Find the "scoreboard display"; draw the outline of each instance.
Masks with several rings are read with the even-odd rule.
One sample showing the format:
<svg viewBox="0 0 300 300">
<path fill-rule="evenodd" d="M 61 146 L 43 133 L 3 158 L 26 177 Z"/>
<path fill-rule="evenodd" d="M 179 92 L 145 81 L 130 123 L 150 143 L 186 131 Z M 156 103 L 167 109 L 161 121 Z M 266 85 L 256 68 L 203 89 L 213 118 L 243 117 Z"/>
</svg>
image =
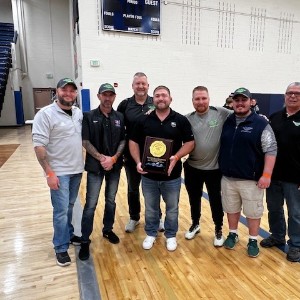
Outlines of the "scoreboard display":
<svg viewBox="0 0 300 300">
<path fill-rule="evenodd" d="M 160 35 L 160 0 L 102 0 L 102 30 L 119 31 L 154 35 Z"/>
</svg>

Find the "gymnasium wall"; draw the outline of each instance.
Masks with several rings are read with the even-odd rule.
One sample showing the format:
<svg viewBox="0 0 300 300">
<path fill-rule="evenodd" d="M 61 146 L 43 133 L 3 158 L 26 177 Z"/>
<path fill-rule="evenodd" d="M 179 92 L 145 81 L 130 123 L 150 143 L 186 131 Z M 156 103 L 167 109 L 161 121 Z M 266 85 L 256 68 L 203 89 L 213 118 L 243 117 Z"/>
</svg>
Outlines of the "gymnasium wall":
<svg viewBox="0 0 300 300">
<path fill-rule="evenodd" d="M 116 106 L 124 98 L 132 95 L 131 85 L 133 74 L 140 70 L 148 75 L 151 95 L 155 86 L 162 84 L 170 87 L 173 98 L 172 108 L 185 114 L 192 110 L 191 91 L 196 85 L 205 85 L 209 88 L 212 104 L 222 105 L 229 94 L 237 88 L 243 86 L 255 93 L 282 94 L 289 83 L 293 81 L 299 81 L 300 53 L 300 1 L 296 0 L 281 1 L 277 0 L 241 0 L 237 1 L 193 0 L 161 1 L 161 36 L 155 36 L 118 32 L 110 32 L 101 30 L 101 0 L 86 1 L 80 0 L 79 4 L 82 83 L 83 88 L 91 91 L 91 109 L 98 105 L 96 94 L 100 84 L 105 82 L 118 83 Z M 90 60 L 100 60 L 100 67 L 90 67 Z"/>
</svg>

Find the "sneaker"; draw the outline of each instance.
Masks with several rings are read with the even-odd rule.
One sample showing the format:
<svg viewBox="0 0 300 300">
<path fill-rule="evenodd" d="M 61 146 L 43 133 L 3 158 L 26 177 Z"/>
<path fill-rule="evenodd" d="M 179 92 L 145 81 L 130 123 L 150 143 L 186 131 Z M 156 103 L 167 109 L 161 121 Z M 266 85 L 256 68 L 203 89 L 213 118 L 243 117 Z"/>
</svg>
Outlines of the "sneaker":
<svg viewBox="0 0 300 300">
<path fill-rule="evenodd" d="M 148 250 L 152 248 L 154 243 L 156 239 L 157 238 L 153 236 L 149 236 L 147 235 L 143 242 L 142 247 L 143 245 L 143 249 Z"/>
<path fill-rule="evenodd" d="M 67 250 L 66 252 L 56 253 L 56 259 L 57 265 L 64 267 L 69 265 L 71 264 L 71 260 L 69 256 Z"/>
<path fill-rule="evenodd" d="M 164 232 L 165 230 L 164 225 L 164 221 L 165 220 L 161 219 L 160 220 L 158 231 L 160 232 Z"/>
<path fill-rule="evenodd" d="M 260 245 L 265 248 L 270 248 L 274 246 L 280 246 L 285 245 L 285 240 L 279 240 L 275 238 L 271 235 L 270 236 L 264 239 L 260 242 Z"/>
<path fill-rule="evenodd" d="M 171 237 L 173 238 L 167 238 L 166 241 L 166 246 L 168 251 L 175 251 L 177 247 L 177 242 L 176 237 Z"/>
<path fill-rule="evenodd" d="M 198 224 L 194 225 L 194 224 L 190 227 L 189 232 L 188 230 L 185 234 L 185 238 L 189 240 L 194 238 L 196 234 L 200 233 L 200 226 Z"/>
<path fill-rule="evenodd" d="M 255 239 L 249 239 L 249 241 L 247 245 L 248 249 L 247 247 L 247 252 L 249 257 L 253 257 L 254 258 L 258 256 L 260 251 L 258 246 L 257 244 L 257 240 Z"/>
<path fill-rule="evenodd" d="M 224 244 L 223 244 L 226 249 L 230 249 L 230 250 L 234 249 L 235 246 L 238 241 L 239 241 L 238 237 L 239 236 L 235 233 L 230 232 L 225 241 Z"/>
<path fill-rule="evenodd" d="M 70 239 L 70 244 L 74 244 L 72 245 L 77 246 L 81 245 L 81 237 L 79 237 L 75 235 Z"/>
<path fill-rule="evenodd" d="M 125 232 L 130 233 L 132 233 L 135 229 L 135 228 L 139 223 L 139 221 L 133 220 L 131 218 L 125 227 Z"/>
<path fill-rule="evenodd" d="M 220 230 L 215 233 L 214 244 L 215 247 L 222 247 L 224 243 L 224 238 L 222 234 L 222 230 Z"/>
<path fill-rule="evenodd" d="M 89 259 L 90 254 L 89 247 L 89 243 L 81 243 L 81 247 L 79 253 L 79 259 L 83 261 Z"/>
<path fill-rule="evenodd" d="M 109 242 L 114 243 L 112 244 L 116 244 L 119 243 L 119 239 L 117 235 L 112 231 L 108 231 L 110 232 L 103 232 L 103 237 L 109 240 Z"/>
<path fill-rule="evenodd" d="M 300 262 L 300 248 L 290 247 L 287 254 L 287 257 L 286 257 L 288 261 L 295 262 Z"/>
</svg>

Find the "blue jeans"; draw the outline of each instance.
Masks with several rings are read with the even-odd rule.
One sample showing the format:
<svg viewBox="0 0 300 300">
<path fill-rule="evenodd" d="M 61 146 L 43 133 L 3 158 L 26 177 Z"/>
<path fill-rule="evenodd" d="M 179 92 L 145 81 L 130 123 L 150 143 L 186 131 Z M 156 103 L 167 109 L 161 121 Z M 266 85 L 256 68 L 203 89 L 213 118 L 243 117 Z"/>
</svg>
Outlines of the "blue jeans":
<svg viewBox="0 0 300 300">
<path fill-rule="evenodd" d="M 97 204 L 102 183 L 104 178 L 106 182 L 105 191 L 105 206 L 103 220 L 103 232 L 108 232 L 112 230 L 114 222 L 116 205 L 115 200 L 116 193 L 117 193 L 120 176 L 120 169 L 114 169 L 108 172 L 102 171 L 98 174 L 88 172 L 87 177 L 87 184 L 86 201 L 83 212 L 82 219 L 81 227 L 82 233 L 82 242 L 90 242 L 89 238 L 93 230 L 94 215 Z"/>
<path fill-rule="evenodd" d="M 178 205 L 181 186 L 181 179 L 180 177 L 176 179 L 167 181 L 156 181 L 142 176 L 142 189 L 145 200 L 145 231 L 148 236 L 157 236 L 157 231 L 159 227 L 160 217 L 160 199 L 161 195 L 166 205 L 165 230 L 165 234 L 166 238 L 175 237 L 178 230 L 178 214 L 179 210 Z"/>
<path fill-rule="evenodd" d="M 82 175 L 82 173 L 78 174 L 58 176 L 59 181 L 60 185 L 58 190 L 50 190 L 52 206 L 53 206 L 53 222 L 54 232 L 53 241 L 55 252 L 59 253 L 67 251 L 69 247 L 70 238 L 72 238 L 74 230 L 72 223 L 72 219 L 73 207 L 77 197 Z"/>
<path fill-rule="evenodd" d="M 272 181 L 270 187 L 266 191 L 266 196 L 268 212 L 268 216 L 270 231 L 273 237 L 280 240 L 285 240 L 286 230 L 286 224 L 283 207 L 285 198 L 287 207 L 288 213 L 288 233 L 289 239 L 288 244 L 292 247 L 300 248 L 300 190 L 298 190 L 299 185 L 297 184 L 273 180 Z"/>
</svg>

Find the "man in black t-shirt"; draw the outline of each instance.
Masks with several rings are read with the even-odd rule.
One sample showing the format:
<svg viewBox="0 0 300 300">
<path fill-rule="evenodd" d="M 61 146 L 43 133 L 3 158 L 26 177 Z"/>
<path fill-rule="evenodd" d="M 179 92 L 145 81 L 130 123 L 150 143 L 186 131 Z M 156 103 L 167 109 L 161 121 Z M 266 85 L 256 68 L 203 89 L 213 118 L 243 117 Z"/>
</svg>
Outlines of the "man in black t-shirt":
<svg viewBox="0 0 300 300">
<path fill-rule="evenodd" d="M 151 249 L 156 238 L 159 226 L 160 212 L 159 208 L 161 196 L 166 204 L 165 230 L 166 242 L 166 246 L 169 251 L 174 251 L 177 247 L 176 234 L 178 230 L 178 207 L 181 184 L 181 178 L 182 164 L 180 159 L 191 152 L 194 147 L 194 138 L 190 123 L 186 117 L 174 111 L 169 107 L 172 100 L 169 89 L 164 86 L 159 86 L 154 90 L 153 97 L 153 101 L 156 109 L 146 116 L 141 116 L 137 121 L 129 137 L 129 146 L 130 152 L 136 164 L 137 171 L 142 175 L 142 189 L 145 200 L 145 230 L 147 235 L 143 243 L 143 248 L 147 250 Z M 141 162 L 144 148 L 145 141 L 147 136 L 156 138 L 172 140 L 173 145 L 171 151 L 169 160 L 170 164 L 167 170 L 167 174 L 148 173 L 143 170 Z M 166 153 L 165 145 L 162 140 L 160 152 L 156 157 L 161 157 Z M 153 149 L 155 146 L 153 141 L 149 149 Z"/>
<path fill-rule="evenodd" d="M 114 87 L 110 83 L 105 83 L 100 86 L 97 96 L 101 104 L 97 108 L 85 113 L 82 122 L 82 143 L 86 151 L 85 169 L 87 172 L 87 180 L 86 201 L 83 212 L 81 228 L 82 230 L 82 239 L 81 248 L 79 252 L 79 260 L 87 260 L 90 254 L 89 252 L 90 236 L 93 230 L 94 214 L 97 206 L 100 190 L 103 182 L 105 179 L 105 204 L 103 216 L 103 227 L 102 232 L 104 237 L 114 244 L 119 243 L 119 237 L 113 232 L 113 228 L 116 206 L 115 199 L 118 187 L 122 165 L 122 154 L 125 144 L 125 131 L 123 115 L 112 108 L 116 95 Z"/>
<path fill-rule="evenodd" d="M 127 196 L 129 209 L 130 219 L 128 223 L 125 227 L 125 231 L 129 233 L 134 231 L 136 226 L 139 224 L 141 207 L 140 202 L 140 195 L 139 188 L 141 180 L 141 174 L 138 173 L 136 169 L 136 165 L 129 152 L 128 145 L 128 137 L 131 133 L 134 124 L 139 117 L 147 114 L 154 109 L 153 102 L 153 98 L 148 95 L 149 85 L 147 77 L 143 72 L 139 72 L 134 75 L 133 80 L 132 87 L 134 94 L 131 98 L 124 99 L 118 106 L 117 111 L 123 113 L 126 130 L 127 141 L 124 152 L 124 162 L 127 180 L 127 188 L 128 186 Z M 159 230 L 163 231 L 163 223 L 161 221 Z"/>
<path fill-rule="evenodd" d="M 285 107 L 280 111 L 275 113 L 270 116 L 270 124 L 274 132 L 277 141 L 278 153 L 273 173 L 270 187 L 266 191 L 266 199 L 268 211 L 268 218 L 271 235 L 261 241 L 261 246 L 267 248 L 275 246 L 285 246 L 286 232 L 289 238 L 288 242 L 289 248 L 286 259 L 292 262 L 300 262 L 300 82 L 295 82 L 288 85 L 285 95 Z M 288 215 L 288 223 L 285 219 L 284 204 L 286 200 Z"/>
</svg>

